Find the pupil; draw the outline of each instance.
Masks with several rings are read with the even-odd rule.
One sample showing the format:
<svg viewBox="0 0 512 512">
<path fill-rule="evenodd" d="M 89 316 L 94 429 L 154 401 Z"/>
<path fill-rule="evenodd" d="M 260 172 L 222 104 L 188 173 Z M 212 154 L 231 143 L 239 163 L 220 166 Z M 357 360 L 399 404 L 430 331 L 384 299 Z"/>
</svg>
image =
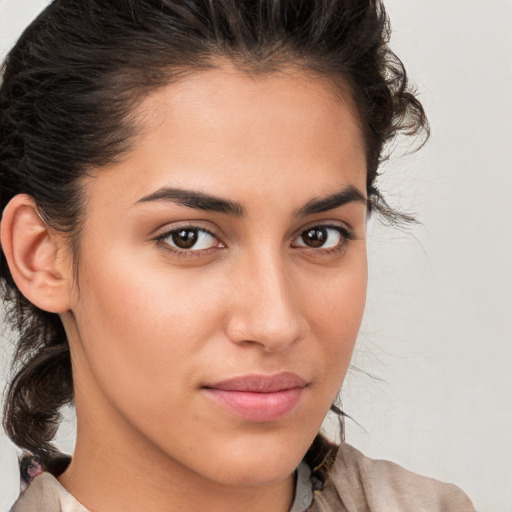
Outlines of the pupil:
<svg viewBox="0 0 512 512">
<path fill-rule="evenodd" d="M 325 229 L 315 228 L 316 229 L 311 229 L 304 232 L 302 236 L 304 241 L 308 246 L 313 247 L 320 247 L 326 242 L 327 238 L 327 233 Z"/>
<path fill-rule="evenodd" d="M 196 230 L 189 230 L 185 229 L 180 231 L 173 233 L 172 238 L 173 241 L 179 248 L 186 249 L 193 247 L 196 242 L 198 237 Z"/>
</svg>

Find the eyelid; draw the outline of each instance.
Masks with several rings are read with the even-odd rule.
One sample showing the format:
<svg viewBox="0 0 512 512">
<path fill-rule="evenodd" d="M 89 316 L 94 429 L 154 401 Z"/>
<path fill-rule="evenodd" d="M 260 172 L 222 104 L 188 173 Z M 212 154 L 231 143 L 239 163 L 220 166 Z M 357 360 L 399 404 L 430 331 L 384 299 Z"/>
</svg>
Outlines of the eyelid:
<svg viewBox="0 0 512 512">
<path fill-rule="evenodd" d="M 223 236 L 222 231 L 209 221 L 192 219 L 191 220 L 171 222 L 163 225 L 154 231 L 151 236 L 151 240 L 166 238 L 165 236 L 177 231 L 184 229 L 195 229 L 203 231 L 220 240 Z"/>
<path fill-rule="evenodd" d="M 329 228 L 337 230 L 343 234 L 348 238 L 352 239 L 356 237 L 353 229 L 350 226 L 343 222 L 339 221 L 328 220 L 324 221 L 320 220 L 321 221 L 314 221 L 299 228 L 293 238 L 296 238 L 306 231 L 315 228 Z"/>
<path fill-rule="evenodd" d="M 320 247 L 316 248 L 305 245 L 292 245 L 293 248 L 320 255 L 331 255 L 343 252 L 347 249 L 350 242 L 356 239 L 356 237 L 353 230 L 344 223 L 332 221 L 316 221 L 301 228 L 293 238 L 293 241 L 302 236 L 303 233 L 311 229 L 317 228 L 332 229 L 337 231 L 341 235 L 341 240 L 338 246 L 326 248 Z"/>
<path fill-rule="evenodd" d="M 175 255 L 183 257 L 199 257 L 210 253 L 219 249 L 223 249 L 228 246 L 222 241 L 221 236 L 217 233 L 218 229 L 210 229 L 199 224 L 195 219 L 194 221 L 187 221 L 177 222 L 171 225 L 168 224 L 158 230 L 155 235 L 151 237 L 151 241 L 158 244 L 163 249 Z M 343 222 L 330 220 L 326 221 L 314 221 L 301 227 L 295 234 L 292 239 L 292 248 L 322 254 L 332 254 L 346 250 L 349 242 L 357 238 L 354 233 L 353 229 Z M 164 240 L 173 234 L 184 229 L 198 230 L 206 233 L 216 239 L 218 243 L 216 246 L 204 249 L 180 249 L 169 244 Z M 326 248 L 320 247 L 317 248 L 300 245 L 293 245 L 293 242 L 305 232 L 314 228 L 334 229 L 339 233 L 342 239 L 339 245 L 335 247 Z"/>
<path fill-rule="evenodd" d="M 180 257 L 195 257 L 208 254 L 216 250 L 225 248 L 226 246 L 221 239 L 219 235 L 212 230 L 197 223 L 199 221 L 183 221 L 171 225 L 167 225 L 157 231 L 155 235 L 151 237 L 151 241 L 155 243 L 168 252 Z M 164 241 L 175 233 L 185 229 L 201 231 L 213 237 L 218 243 L 216 246 L 204 249 L 196 249 L 192 248 L 188 249 L 182 249 L 171 245 Z"/>
</svg>

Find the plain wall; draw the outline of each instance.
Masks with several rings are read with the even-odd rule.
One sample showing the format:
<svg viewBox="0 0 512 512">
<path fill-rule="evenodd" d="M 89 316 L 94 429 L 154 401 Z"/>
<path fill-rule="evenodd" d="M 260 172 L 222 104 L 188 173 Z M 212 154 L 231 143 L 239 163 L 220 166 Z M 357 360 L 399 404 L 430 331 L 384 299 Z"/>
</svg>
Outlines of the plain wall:
<svg viewBox="0 0 512 512">
<path fill-rule="evenodd" d="M 509 195 L 512 188 L 512 1 L 508 0 L 390 0 L 386 2 L 394 30 L 391 44 L 406 65 L 413 82 L 417 84 L 432 125 L 432 140 L 418 153 L 388 162 L 381 185 L 392 205 L 416 213 L 421 223 L 402 231 L 383 226 L 374 219 L 370 222 L 370 279 L 367 309 L 353 363 L 354 367 L 344 384 L 343 408 L 357 422 L 347 421 L 347 440 L 372 457 L 390 459 L 420 473 L 456 483 L 470 495 L 479 511 L 508 512 L 512 511 L 512 267 L 512 202 Z M 40 0 L 0 0 L 0 54 L 4 54 L 26 25 L 47 2 Z M 0 433 L 0 509 L 8 509 L 18 494 L 19 481 L 15 448 Z M 8 374 L 9 347 L 3 331 L 0 346 L 0 387 Z M 73 450 L 73 426 L 72 419 L 60 432 L 59 442 L 65 451 Z"/>
</svg>

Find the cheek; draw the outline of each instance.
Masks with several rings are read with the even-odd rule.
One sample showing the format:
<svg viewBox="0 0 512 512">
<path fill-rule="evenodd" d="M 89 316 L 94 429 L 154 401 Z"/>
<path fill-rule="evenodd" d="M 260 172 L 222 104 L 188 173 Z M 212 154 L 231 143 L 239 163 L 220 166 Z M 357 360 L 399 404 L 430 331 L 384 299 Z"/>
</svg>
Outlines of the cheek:
<svg viewBox="0 0 512 512">
<path fill-rule="evenodd" d="M 362 246 L 350 259 L 344 267 L 331 273 L 318 281 L 317 285 L 306 295 L 307 301 L 303 307 L 313 336 L 318 342 L 318 349 L 322 354 L 330 386 L 338 389 L 341 385 L 349 364 L 359 330 L 365 306 L 367 283 L 367 271 L 366 252 Z"/>
<path fill-rule="evenodd" d="M 153 390 L 158 389 L 165 400 L 172 400 L 174 395 L 178 398 L 183 382 L 194 378 L 198 356 L 221 323 L 219 303 L 214 294 L 220 289 L 213 277 L 191 276 L 191 272 L 170 271 L 161 265 L 134 265 L 138 258 L 120 257 L 118 252 L 116 259 L 108 255 L 101 262 L 84 264 L 88 271 L 81 280 L 81 294 L 77 317 L 84 350 L 98 381 L 106 393 L 119 393 L 118 400 L 126 395 L 137 401 L 146 401 L 148 394 L 155 395 Z"/>
</svg>

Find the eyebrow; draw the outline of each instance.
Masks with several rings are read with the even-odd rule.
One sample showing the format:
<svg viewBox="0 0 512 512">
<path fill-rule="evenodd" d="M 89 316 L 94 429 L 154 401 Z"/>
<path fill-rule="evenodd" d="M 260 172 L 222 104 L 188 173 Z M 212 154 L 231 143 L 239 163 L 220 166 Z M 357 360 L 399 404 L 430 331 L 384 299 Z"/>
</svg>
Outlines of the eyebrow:
<svg viewBox="0 0 512 512">
<path fill-rule="evenodd" d="M 352 202 L 358 202 L 363 204 L 368 207 L 368 202 L 365 196 L 355 186 L 351 185 L 346 187 L 339 192 L 322 198 L 314 198 L 296 212 L 296 216 L 302 217 L 335 209 Z"/>
<path fill-rule="evenodd" d="M 241 217 L 245 216 L 245 208 L 238 202 L 225 199 L 207 194 L 202 192 L 170 187 L 164 187 L 138 200 L 135 204 L 157 201 L 170 201 L 191 208 L 207 211 L 211 211 Z M 293 213 L 297 217 L 302 217 L 335 209 L 352 202 L 358 202 L 368 206 L 367 198 L 354 186 L 351 185 L 346 187 L 339 192 L 325 197 L 311 199 L 301 208 Z"/>
<path fill-rule="evenodd" d="M 191 208 L 228 214 L 241 217 L 245 214 L 245 210 L 240 203 L 220 198 L 204 193 L 198 191 L 186 190 L 178 188 L 164 187 L 155 192 L 138 200 L 135 204 L 154 201 L 171 201 Z"/>
</svg>

